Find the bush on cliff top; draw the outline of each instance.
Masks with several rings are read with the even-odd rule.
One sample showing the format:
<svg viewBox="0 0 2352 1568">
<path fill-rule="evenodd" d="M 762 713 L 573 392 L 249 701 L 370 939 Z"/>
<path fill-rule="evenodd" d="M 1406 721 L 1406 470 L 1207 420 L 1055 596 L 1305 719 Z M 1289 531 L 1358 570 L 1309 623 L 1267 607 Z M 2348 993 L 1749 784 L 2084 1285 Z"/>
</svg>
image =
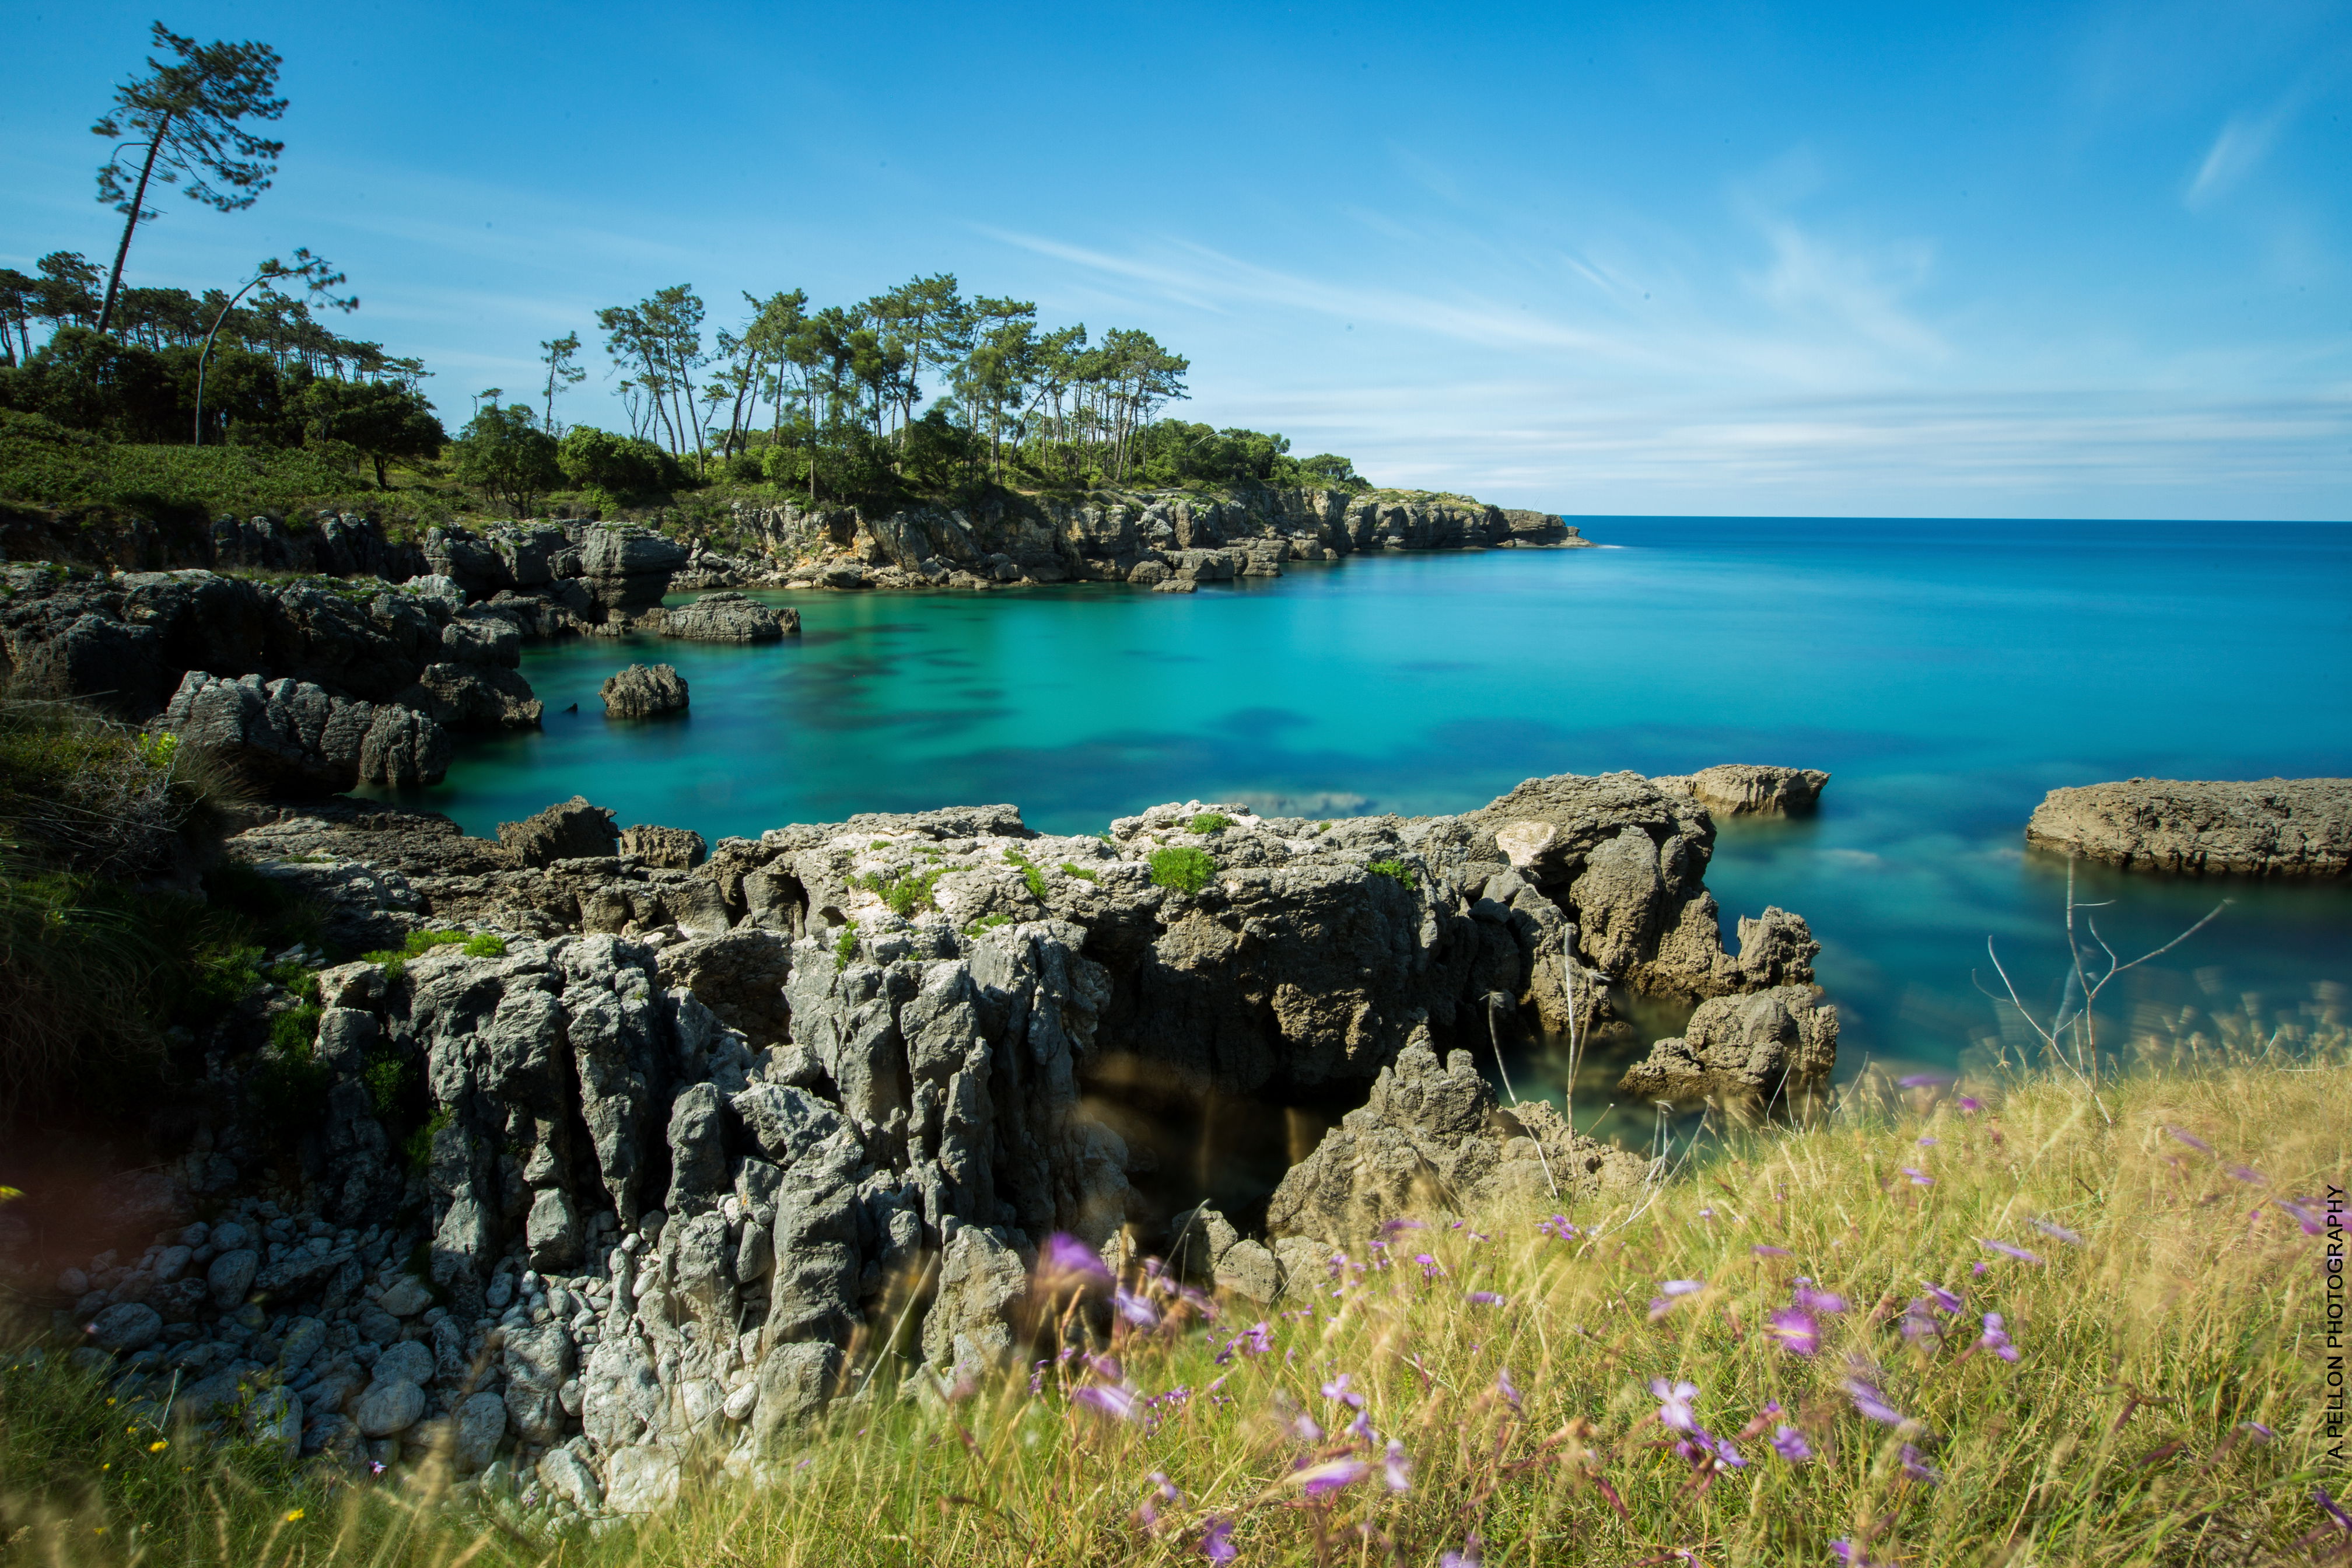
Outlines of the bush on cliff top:
<svg viewBox="0 0 2352 1568">
<path fill-rule="evenodd" d="M 340 470 L 309 449 L 234 446 L 195 447 L 105 442 L 84 432 L 69 430 L 39 416 L 0 410 L 0 499 L 49 506 L 106 505 L 156 517 L 297 512 L 309 508 L 351 504 L 362 494 L 374 494 L 356 475 Z"/>
<path fill-rule="evenodd" d="M 452 1502 L 436 1483 L 355 1486 L 333 1500 L 207 1452 L 195 1487 L 93 1426 L 79 1472 L 48 1427 L 77 1375 L 53 1363 L 0 1383 L 0 1520 L 45 1563 L 114 1562 L 135 1527 L 186 1563 L 692 1564 L 1402 1563 L 1684 1560 L 1720 1564 L 2277 1563 L 2345 1542 L 2312 1495 L 2329 1472 L 2320 1355 L 2308 1326 L 2326 1298 L 2326 1228 L 2310 1204 L 2352 1157 L 2352 1078 L 2340 1024 L 2312 1057 L 2147 1074 L 2110 1085 L 2106 1118 L 2064 1081 L 2025 1081 L 1979 1105 L 1922 1090 L 1892 1116 L 1841 1116 L 1811 1131 L 1745 1139 L 1700 1166 L 1608 1201 L 1495 1209 L 1445 1224 L 1438 1201 L 1350 1256 L 1318 1288 L 1269 1311 L 1231 1296 L 1211 1323 L 1144 1284 L 1098 1363 L 1044 1363 L 952 1398 L 845 1403 L 816 1427 L 787 1434 L 754 1487 L 709 1465 L 676 1505 L 599 1536 L 543 1537 L 522 1514 Z"/>
<path fill-rule="evenodd" d="M 1154 851 L 1148 859 L 1153 884 L 1188 894 L 1196 893 L 1207 885 L 1216 872 L 1216 862 L 1207 852 L 1193 847 L 1171 847 Z"/>
</svg>

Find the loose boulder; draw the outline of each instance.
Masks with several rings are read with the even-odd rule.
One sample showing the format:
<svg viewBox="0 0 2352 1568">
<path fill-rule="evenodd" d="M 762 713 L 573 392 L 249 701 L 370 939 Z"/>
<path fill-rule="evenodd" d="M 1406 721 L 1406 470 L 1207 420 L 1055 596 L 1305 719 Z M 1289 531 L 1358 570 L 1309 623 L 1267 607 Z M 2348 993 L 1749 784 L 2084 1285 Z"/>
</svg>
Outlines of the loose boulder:
<svg viewBox="0 0 2352 1568">
<path fill-rule="evenodd" d="M 1820 1003 L 1810 986 L 1786 985 L 1742 995 L 1714 997 L 1699 1004 L 1682 1036 L 1657 1041 L 1648 1057 L 1623 1074 L 1617 1092 L 1627 1098 L 1682 1104 L 1712 1101 L 1746 1119 L 1764 1114 L 1804 1115 L 1819 1108 L 1836 1059 L 1837 1016 L 1833 1006 Z"/>
<path fill-rule="evenodd" d="M 688 685 L 671 665 L 660 664 L 651 666 L 633 665 L 605 679 L 599 693 L 608 717 L 625 719 L 650 718 L 686 710 L 689 703 Z"/>
</svg>

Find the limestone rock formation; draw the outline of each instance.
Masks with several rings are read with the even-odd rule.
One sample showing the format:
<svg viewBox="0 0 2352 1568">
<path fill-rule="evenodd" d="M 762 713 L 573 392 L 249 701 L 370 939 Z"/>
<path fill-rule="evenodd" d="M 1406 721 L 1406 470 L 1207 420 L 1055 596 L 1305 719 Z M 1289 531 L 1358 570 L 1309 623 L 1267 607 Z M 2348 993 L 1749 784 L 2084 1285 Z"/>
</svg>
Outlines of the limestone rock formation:
<svg viewBox="0 0 2352 1568">
<path fill-rule="evenodd" d="M 1649 782 L 1664 790 L 1691 797 L 1718 815 L 1801 815 L 1814 810 L 1830 774 L 1822 771 L 1759 764 L 1717 764 L 1687 775 L 1654 776 Z"/>
<path fill-rule="evenodd" d="M 1465 1051 L 1454 1051 L 1441 1066 L 1425 1030 L 1419 1030 L 1381 1072 L 1363 1107 L 1350 1112 L 1285 1178 L 1269 1203 L 1267 1225 L 1275 1236 L 1303 1236 L 1349 1247 L 1386 1219 L 1471 1212 L 1499 1196 L 1557 1203 L 1639 1183 L 1647 1166 L 1640 1157 L 1577 1134 L 1548 1102 L 1528 1102 L 1504 1110 Z"/>
<path fill-rule="evenodd" d="M 334 696 L 317 685 L 285 678 L 266 683 L 256 674 L 235 680 L 191 669 L 184 678 L 157 724 L 187 746 L 219 758 L 251 783 L 266 790 L 299 795 L 332 794 L 362 783 L 404 785 L 437 784 L 446 774 L 454 749 L 446 732 L 427 715 L 396 703 L 376 704 Z"/>
<path fill-rule="evenodd" d="M 627 719 L 656 717 L 684 710 L 689 703 L 688 685 L 672 666 L 634 664 L 606 679 L 599 691 L 607 717 Z"/>
<path fill-rule="evenodd" d="M 1744 1118 L 1768 1114 L 1803 1116 L 1818 1108 L 1826 1093 L 1836 1057 L 1837 1018 L 1834 1007 L 1820 1002 L 1811 987 L 1789 985 L 1740 995 L 1713 997 L 1698 1004 L 1682 1036 L 1656 1041 L 1646 1059 L 1627 1069 L 1617 1089 L 1624 1098 L 1681 1104 L 1712 1101 Z"/>
<path fill-rule="evenodd" d="M 708 858 L 708 845 L 700 834 L 684 829 L 640 824 L 622 831 L 619 841 L 619 853 L 640 858 L 649 866 L 679 870 L 691 869 Z"/>
<path fill-rule="evenodd" d="M 2134 780 L 2052 790 L 2034 811 L 2025 832 L 2028 846 L 2056 854 L 2080 856 L 2126 868 L 2184 874 L 2223 874 L 2287 878 L 2332 878 L 2352 873 L 2352 779 L 2325 778 L 2239 782 Z"/>
<path fill-rule="evenodd" d="M 576 795 L 519 822 L 502 823 L 499 828 L 499 840 L 521 865 L 545 867 L 558 860 L 610 857 L 621 834 L 614 823 L 614 813 Z"/>
<path fill-rule="evenodd" d="M 746 644 L 778 640 L 801 629 L 798 611 L 788 607 L 779 612 L 735 592 L 709 593 L 685 605 L 648 613 L 639 624 L 664 636 L 692 640 Z"/>
</svg>

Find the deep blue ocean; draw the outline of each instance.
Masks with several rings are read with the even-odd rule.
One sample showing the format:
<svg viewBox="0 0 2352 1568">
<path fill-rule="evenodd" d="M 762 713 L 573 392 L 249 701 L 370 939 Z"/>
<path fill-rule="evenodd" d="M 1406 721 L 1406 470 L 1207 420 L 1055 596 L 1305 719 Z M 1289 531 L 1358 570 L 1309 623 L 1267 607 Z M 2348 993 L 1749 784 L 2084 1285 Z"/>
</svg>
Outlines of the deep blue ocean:
<svg viewBox="0 0 2352 1568">
<path fill-rule="evenodd" d="M 1834 774 L 1815 819 L 1724 825 L 1708 881 L 1731 921 L 1774 902 L 1805 914 L 1824 946 L 1818 974 L 1843 1012 L 1842 1065 L 1952 1066 L 2002 1034 L 1985 953 L 1990 936 L 2035 999 L 2055 998 L 2064 869 L 2021 850 L 2024 821 L 2049 787 L 2141 775 L 2220 779 L 2352 773 L 2352 524 L 1591 518 L 1576 520 L 1604 550 L 1367 557 L 1176 596 L 1110 585 L 924 595 L 766 594 L 800 610 L 805 634 L 782 645 L 738 649 L 648 638 L 572 640 L 526 652 L 523 670 L 550 708 L 543 733 L 467 741 L 446 784 L 408 796 L 480 834 L 577 792 L 636 821 L 693 827 L 709 837 L 959 802 L 1015 802 L 1039 828 L 1089 832 L 1153 802 L 1202 798 L 1310 816 L 1472 809 L 1531 774 L 1631 769 L 1653 774 L 1739 760 L 1820 767 Z M 2342 1005 L 2352 973 L 2352 888 L 2204 883 L 2086 873 L 2103 931 L 2118 948 L 2158 942 L 2225 896 L 2236 900 L 2218 922 L 2114 994 L 2118 1022 L 2245 1010 L 2268 1019 Z M 596 699 L 601 679 L 628 661 L 672 662 L 691 684 L 691 713 L 660 724 L 608 723 Z"/>
</svg>

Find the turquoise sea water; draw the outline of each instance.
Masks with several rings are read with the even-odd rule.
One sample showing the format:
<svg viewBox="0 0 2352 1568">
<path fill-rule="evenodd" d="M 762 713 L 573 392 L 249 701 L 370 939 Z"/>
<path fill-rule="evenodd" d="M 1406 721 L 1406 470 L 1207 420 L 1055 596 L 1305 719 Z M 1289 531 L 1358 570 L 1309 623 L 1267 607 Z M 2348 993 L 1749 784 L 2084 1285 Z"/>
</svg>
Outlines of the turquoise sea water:
<svg viewBox="0 0 2352 1568">
<path fill-rule="evenodd" d="M 1533 774 L 1630 769 L 1652 774 L 1738 760 L 1822 767 L 1835 775 L 1813 820 L 1725 826 L 1708 879 L 1730 920 L 1774 902 L 1806 914 L 1824 946 L 1818 973 L 1843 1011 L 1843 1063 L 1950 1064 L 1999 1031 L 1985 951 L 1990 934 L 2031 996 L 2055 999 L 2063 870 L 2020 852 L 2023 822 L 2047 788 L 2115 778 L 2352 775 L 2352 525 L 1591 519 L 1582 528 L 1611 549 L 1365 558 L 1178 596 L 1108 585 L 933 595 L 767 594 L 801 610 L 805 634 L 781 646 L 731 649 L 650 638 L 572 640 L 527 652 L 523 670 L 550 709 L 543 733 L 467 741 L 446 784 L 407 797 L 482 833 L 577 791 L 620 815 L 721 836 L 870 811 L 1009 800 L 1037 827 L 1085 832 L 1160 800 L 1226 800 L 1306 816 L 1470 809 Z M 2085 892 L 2115 945 L 2153 946 L 2226 895 L 2237 900 L 2220 921 L 2118 993 L 2117 1016 L 2157 1005 L 2293 1011 L 2352 982 L 2352 889 L 2200 883 L 2086 873 Z M 631 660 L 673 662 L 692 686 L 691 713 L 651 725 L 607 722 L 595 696 L 602 679 Z"/>
</svg>

